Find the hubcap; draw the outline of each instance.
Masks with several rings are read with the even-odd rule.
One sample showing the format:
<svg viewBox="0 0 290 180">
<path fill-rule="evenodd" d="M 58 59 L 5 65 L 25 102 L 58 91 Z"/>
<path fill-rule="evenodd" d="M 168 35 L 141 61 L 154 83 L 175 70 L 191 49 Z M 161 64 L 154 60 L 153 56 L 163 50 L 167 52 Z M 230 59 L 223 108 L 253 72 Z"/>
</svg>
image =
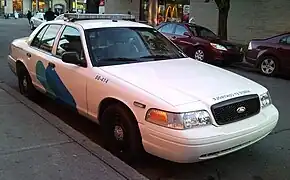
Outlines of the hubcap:
<svg viewBox="0 0 290 180">
<path fill-rule="evenodd" d="M 117 141 L 123 141 L 124 137 L 124 132 L 121 126 L 117 125 L 114 127 L 114 137 L 115 137 Z"/>
<path fill-rule="evenodd" d="M 203 61 L 204 59 L 204 52 L 203 51 L 199 49 L 199 51 L 198 49 L 195 53 L 195 56 L 194 56 L 196 60 Z"/>
<path fill-rule="evenodd" d="M 268 75 L 273 73 L 276 67 L 274 60 L 270 59 L 265 59 L 261 64 L 261 69 L 263 73 L 268 74 Z"/>
<path fill-rule="evenodd" d="M 26 92 L 28 87 L 27 79 L 25 75 L 22 81 L 23 88 L 24 92 Z"/>
</svg>

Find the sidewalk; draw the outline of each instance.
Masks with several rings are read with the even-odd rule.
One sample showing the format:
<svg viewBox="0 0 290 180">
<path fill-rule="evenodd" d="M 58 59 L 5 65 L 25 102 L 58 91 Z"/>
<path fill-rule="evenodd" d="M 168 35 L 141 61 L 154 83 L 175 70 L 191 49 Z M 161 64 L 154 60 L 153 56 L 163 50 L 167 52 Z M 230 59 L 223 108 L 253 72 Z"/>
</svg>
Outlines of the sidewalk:
<svg viewBox="0 0 290 180">
<path fill-rule="evenodd" d="M 0 176 L 0 180 L 14 180 L 18 179 L 25 180 L 89 180 L 98 179 L 102 180 L 147 179 L 130 167 L 100 147 L 53 115 L 44 110 L 34 103 L 30 101 L 8 86 L 0 82 Z"/>
</svg>

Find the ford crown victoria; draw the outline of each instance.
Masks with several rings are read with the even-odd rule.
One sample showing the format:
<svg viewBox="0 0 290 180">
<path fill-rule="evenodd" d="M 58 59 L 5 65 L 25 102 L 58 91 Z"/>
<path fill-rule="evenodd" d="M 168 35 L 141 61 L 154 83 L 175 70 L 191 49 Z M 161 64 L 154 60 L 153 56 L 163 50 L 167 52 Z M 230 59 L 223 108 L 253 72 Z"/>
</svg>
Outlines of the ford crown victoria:
<svg viewBox="0 0 290 180">
<path fill-rule="evenodd" d="M 97 15 L 92 14 L 86 15 L 65 14 L 68 20 L 57 20 L 44 23 L 37 27 L 29 37 L 14 40 L 11 44 L 8 59 L 9 65 L 18 78 L 20 92 L 30 98 L 34 98 L 38 91 L 45 93 L 59 102 L 67 104 L 83 115 L 100 124 L 105 142 L 104 146 L 114 154 L 120 157 L 137 157 L 143 150 L 156 156 L 175 162 L 188 163 L 209 159 L 228 154 L 248 146 L 260 140 L 269 134 L 277 124 L 279 115 L 278 111 L 272 103 L 268 90 L 255 82 L 233 73 L 187 57 L 176 45 L 155 29 L 147 25 L 135 22 L 121 20 L 125 17 L 115 16 Z"/>
</svg>

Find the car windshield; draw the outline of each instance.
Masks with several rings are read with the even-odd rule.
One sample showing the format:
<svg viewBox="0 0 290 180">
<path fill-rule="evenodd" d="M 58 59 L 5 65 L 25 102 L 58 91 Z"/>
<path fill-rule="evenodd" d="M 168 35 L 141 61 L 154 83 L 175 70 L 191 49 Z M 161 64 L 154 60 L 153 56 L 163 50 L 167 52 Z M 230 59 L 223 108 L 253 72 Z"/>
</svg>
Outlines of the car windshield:
<svg viewBox="0 0 290 180">
<path fill-rule="evenodd" d="M 186 57 L 175 45 L 155 29 L 151 28 L 137 27 L 116 27 L 112 28 L 99 28 L 86 30 L 86 36 L 88 47 L 92 62 L 93 66 L 100 66 L 111 65 L 152 61 L 182 58 Z"/>
<path fill-rule="evenodd" d="M 199 26 L 189 26 L 189 29 L 193 32 L 191 33 L 197 34 L 198 37 L 203 37 L 208 38 L 206 37 L 213 38 L 217 38 L 218 36 L 210 30 L 206 28 Z"/>
</svg>

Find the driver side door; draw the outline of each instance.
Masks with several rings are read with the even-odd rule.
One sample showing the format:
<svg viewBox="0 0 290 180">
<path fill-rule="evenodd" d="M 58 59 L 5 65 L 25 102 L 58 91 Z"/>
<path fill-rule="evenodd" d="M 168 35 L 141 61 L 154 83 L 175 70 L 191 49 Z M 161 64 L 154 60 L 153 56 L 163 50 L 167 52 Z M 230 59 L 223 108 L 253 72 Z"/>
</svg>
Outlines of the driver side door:
<svg viewBox="0 0 290 180">
<path fill-rule="evenodd" d="M 191 47 L 192 47 L 192 36 L 193 36 L 192 34 L 185 26 L 181 25 L 177 25 L 174 31 L 175 39 L 175 41 L 174 42 L 188 55 L 189 52 Z"/>
<path fill-rule="evenodd" d="M 87 64 L 82 45 L 82 41 L 85 41 L 81 37 L 80 30 L 74 27 L 70 26 L 65 26 L 57 38 L 53 52 L 52 62 L 54 67 L 51 80 L 53 81 L 55 92 L 57 97 L 70 106 L 74 110 L 78 111 L 84 115 L 88 114 L 87 113 L 87 103 L 86 94 L 87 78 L 86 78 L 89 74 L 90 68 L 70 63 L 66 63 L 62 61 L 62 57 L 63 53 L 68 52 L 76 52 L 79 56 L 81 60 L 86 62 L 85 64 Z"/>
</svg>

